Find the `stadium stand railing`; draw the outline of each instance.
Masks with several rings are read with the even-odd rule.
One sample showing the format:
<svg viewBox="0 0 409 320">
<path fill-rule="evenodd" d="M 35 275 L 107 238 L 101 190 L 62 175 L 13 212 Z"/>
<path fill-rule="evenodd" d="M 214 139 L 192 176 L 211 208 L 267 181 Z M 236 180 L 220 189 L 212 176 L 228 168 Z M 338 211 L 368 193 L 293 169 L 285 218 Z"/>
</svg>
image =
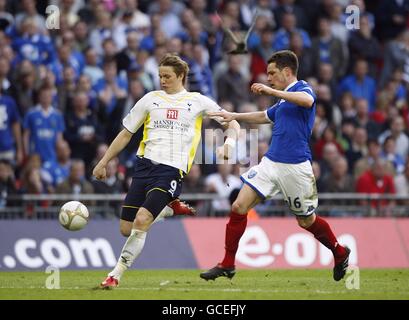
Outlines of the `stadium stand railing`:
<svg viewBox="0 0 409 320">
<path fill-rule="evenodd" d="M 82 194 L 78 195 L 68 194 L 43 194 L 37 195 L 33 194 L 12 195 L 7 198 L 7 206 L 0 208 L 0 219 L 56 219 L 61 205 L 67 201 L 76 200 L 87 204 L 92 219 L 111 219 L 119 217 L 121 207 L 125 194 Z M 319 206 L 317 211 L 320 215 L 336 217 L 372 217 L 376 216 L 385 217 L 398 217 L 409 216 L 409 196 L 386 194 L 329 193 L 320 193 L 319 198 Z M 213 207 L 212 201 L 223 199 L 216 194 L 200 193 L 198 194 L 182 194 L 181 199 L 191 204 L 197 208 L 198 216 L 205 217 L 226 216 L 229 212 Z M 282 196 L 278 195 L 264 203 L 258 205 L 254 208 L 258 217 L 273 216 L 292 216 Z"/>
</svg>

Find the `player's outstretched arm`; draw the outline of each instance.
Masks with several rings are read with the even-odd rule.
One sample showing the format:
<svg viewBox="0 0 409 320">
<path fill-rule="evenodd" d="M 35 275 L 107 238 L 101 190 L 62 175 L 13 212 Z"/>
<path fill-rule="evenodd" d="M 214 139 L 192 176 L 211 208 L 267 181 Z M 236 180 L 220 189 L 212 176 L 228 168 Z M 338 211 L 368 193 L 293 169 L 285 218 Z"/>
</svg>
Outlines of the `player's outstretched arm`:
<svg viewBox="0 0 409 320">
<path fill-rule="evenodd" d="M 103 157 L 98 163 L 95 167 L 93 171 L 93 175 L 98 179 L 105 179 L 106 175 L 106 166 L 110 160 L 111 160 L 115 157 L 124 149 L 131 139 L 134 134 L 130 132 L 126 129 L 123 129 L 116 137 L 111 144 Z"/>
<path fill-rule="evenodd" d="M 310 95 L 305 92 L 290 92 L 279 90 L 277 90 L 260 83 L 254 83 L 251 87 L 251 91 L 257 94 L 263 94 L 273 96 L 287 101 L 295 104 L 302 107 L 309 108 L 313 107 L 314 99 Z"/>
<path fill-rule="evenodd" d="M 209 117 L 218 121 L 219 122 L 224 123 L 228 123 L 235 120 L 237 121 L 241 121 L 249 123 L 258 124 L 272 123 L 266 117 L 265 112 L 263 111 L 254 112 L 246 113 L 236 113 L 224 111 L 219 111 L 221 112 L 209 112 L 208 115 Z"/>
</svg>

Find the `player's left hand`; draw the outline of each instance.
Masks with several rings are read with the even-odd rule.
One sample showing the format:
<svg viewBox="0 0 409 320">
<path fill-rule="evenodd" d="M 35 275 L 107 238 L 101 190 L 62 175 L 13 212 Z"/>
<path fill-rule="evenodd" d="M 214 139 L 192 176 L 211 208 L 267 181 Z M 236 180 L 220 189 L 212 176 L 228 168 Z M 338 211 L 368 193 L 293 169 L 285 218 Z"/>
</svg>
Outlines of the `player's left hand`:
<svg viewBox="0 0 409 320">
<path fill-rule="evenodd" d="M 251 91 L 257 94 L 263 94 L 272 95 L 272 88 L 269 87 L 261 83 L 253 83 L 251 87 Z"/>
</svg>

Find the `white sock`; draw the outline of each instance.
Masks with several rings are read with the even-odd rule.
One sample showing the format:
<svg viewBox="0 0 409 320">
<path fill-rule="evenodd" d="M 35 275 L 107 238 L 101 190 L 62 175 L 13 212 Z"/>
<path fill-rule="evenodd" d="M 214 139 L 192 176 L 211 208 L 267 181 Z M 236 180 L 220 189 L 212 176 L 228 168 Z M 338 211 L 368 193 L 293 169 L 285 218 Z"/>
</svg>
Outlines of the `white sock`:
<svg viewBox="0 0 409 320">
<path fill-rule="evenodd" d="M 160 221 L 164 220 L 164 218 L 173 216 L 174 212 L 173 209 L 168 206 L 165 206 L 165 207 L 155 219 L 152 224 L 157 222 Z"/>
<path fill-rule="evenodd" d="M 146 235 L 146 231 L 142 231 L 137 229 L 132 229 L 131 234 L 128 238 L 123 248 L 119 259 L 115 267 L 108 275 L 113 277 L 119 280 L 125 271 L 131 266 L 133 262 L 140 254 L 144 246 L 145 242 Z"/>
</svg>

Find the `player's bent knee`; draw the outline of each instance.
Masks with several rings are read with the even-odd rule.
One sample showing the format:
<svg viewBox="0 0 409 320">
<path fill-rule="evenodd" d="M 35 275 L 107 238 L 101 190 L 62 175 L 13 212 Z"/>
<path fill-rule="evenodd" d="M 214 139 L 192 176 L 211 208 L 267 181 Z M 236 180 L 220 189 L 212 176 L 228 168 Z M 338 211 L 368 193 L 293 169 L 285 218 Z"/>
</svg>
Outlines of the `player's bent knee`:
<svg viewBox="0 0 409 320">
<path fill-rule="evenodd" d="M 315 219 L 315 216 L 313 215 L 309 215 L 311 216 L 303 217 L 300 216 L 296 217 L 299 226 L 305 229 L 310 227 L 313 223 Z"/>
<path fill-rule="evenodd" d="M 243 214 L 247 213 L 248 209 L 247 207 L 240 203 L 236 201 L 232 204 L 232 211 L 239 214 Z"/>
<path fill-rule="evenodd" d="M 134 221 L 133 226 L 134 227 L 138 229 L 145 230 L 151 225 L 153 221 L 153 217 L 152 214 L 150 214 L 148 210 L 142 208 L 138 213 Z"/>
</svg>

